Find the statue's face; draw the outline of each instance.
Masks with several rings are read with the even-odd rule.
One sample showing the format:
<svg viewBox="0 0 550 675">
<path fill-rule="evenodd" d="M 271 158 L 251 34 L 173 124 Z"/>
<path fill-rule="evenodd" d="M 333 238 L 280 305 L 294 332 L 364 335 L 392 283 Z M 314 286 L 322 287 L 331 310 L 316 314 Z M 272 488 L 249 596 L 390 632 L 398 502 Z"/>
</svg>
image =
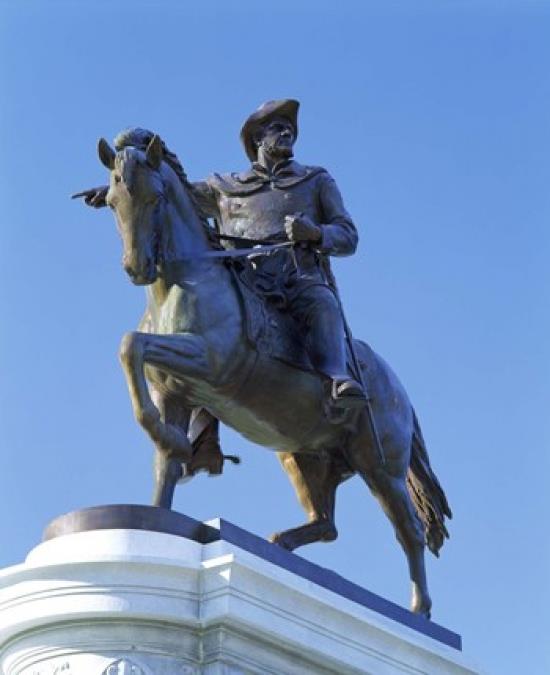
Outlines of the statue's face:
<svg viewBox="0 0 550 675">
<path fill-rule="evenodd" d="M 147 153 L 133 148 L 126 148 L 118 153 L 104 149 L 107 161 L 100 155 L 103 162 L 110 170 L 110 184 L 105 203 L 115 212 L 117 226 L 123 245 L 122 265 L 134 284 L 143 285 L 154 283 L 158 275 L 157 264 L 159 242 L 158 237 L 155 208 L 162 191 L 162 181 L 158 171 L 158 167 L 152 166 Z"/>
<path fill-rule="evenodd" d="M 262 127 L 257 137 L 258 148 L 259 146 L 268 154 L 273 157 L 291 157 L 293 153 L 293 145 L 295 141 L 295 132 L 292 124 L 284 118 L 273 118 Z"/>
</svg>

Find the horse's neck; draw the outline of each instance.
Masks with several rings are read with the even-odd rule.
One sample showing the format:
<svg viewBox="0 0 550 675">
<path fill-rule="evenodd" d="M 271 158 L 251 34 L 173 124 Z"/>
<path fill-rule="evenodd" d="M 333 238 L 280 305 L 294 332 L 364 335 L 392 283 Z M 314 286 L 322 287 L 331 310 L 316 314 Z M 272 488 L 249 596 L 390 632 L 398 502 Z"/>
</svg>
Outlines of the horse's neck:
<svg viewBox="0 0 550 675">
<path fill-rule="evenodd" d="M 171 263 L 175 261 L 190 262 L 192 267 L 193 261 L 200 259 L 202 254 L 210 248 L 203 223 L 197 212 L 193 201 L 187 189 L 183 187 L 180 181 L 172 179 L 167 182 L 166 193 L 161 204 L 160 219 L 162 258 L 165 263 Z"/>
<path fill-rule="evenodd" d="M 207 354 L 215 354 L 213 361 L 224 366 L 223 371 L 240 366 L 239 354 L 246 350 L 243 329 L 244 325 L 240 300 L 229 271 L 219 258 L 210 258 L 203 256 L 211 248 L 204 225 L 198 214 L 191 196 L 179 181 L 164 192 L 166 197 L 159 205 L 157 224 L 160 236 L 160 272 L 157 281 L 147 289 L 148 303 L 147 315 L 149 332 L 188 334 L 204 338 Z"/>
<path fill-rule="evenodd" d="M 160 230 L 161 262 L 161 274 L 151 289 L 150 299 L 158 305 L 163 303 L 168 296 L 172 287 L 176 285 L 182 289 L 186 296 L 196 304 L 202 304 L 204 308 L 216 304 L 216 298 L 227 297 L 227 293 L 235 293 L 228 270 L 219 260 L 205 257 L 204 254 L 211 249 L 204 223 L 200 218 L 190 194 L 177 178 L 170 181 L 158 214 Z"/>
</svg>

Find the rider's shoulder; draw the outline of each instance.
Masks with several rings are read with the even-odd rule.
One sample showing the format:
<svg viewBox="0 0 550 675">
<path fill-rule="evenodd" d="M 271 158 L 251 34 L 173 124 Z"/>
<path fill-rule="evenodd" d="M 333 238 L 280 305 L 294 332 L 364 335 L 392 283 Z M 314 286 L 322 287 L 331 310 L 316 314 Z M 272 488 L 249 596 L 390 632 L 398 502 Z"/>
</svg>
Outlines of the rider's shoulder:
<svg viewBox="0 0 550 675">
<path fill-rule="evenodd" d="M 226 193 L 230 193 L 236 189 L 243 182 L 239 180 L 240 174 L 233 172 L 231 173 L 214 173 L 209 176 L 206 181 L 210 188 L 211 188 L 218 192 Z"/>
<path fill-rule="evenodd" d="M 323 182 L 331 181 L 332 183 L 334 179 L 327 169 L 321 166 L 307 166 L 308 172 L 311 176 L 316 176 L 318 181 Z"/>
<path fill-rule="evenodd" d="M 265 177 L 254 166 L 246 171 L 227 173 L 213 173 L 207 179 L 208 186 L 215 191 L 226 195 L 237 194 L 248 194 L 261 188 L 265 182 Z M 276 173 L 281 185 L 289 186 L 313 179 L 323 182 L 327 180 L 333 180 L 329 173 L 324 167 L 311 165 L 303 165 L 293 160 Z"/>
<path fill-rule="evenodd" d="M 316 171 L 312 171 L 312 175 L 316 175 L 316 185 L 317 189 L 330 192 L 339 191 L 339 189 L 333 176 L 329 172 L 328 170 L 322 167 L 317 166 L 315 167 L 308 167 L 308 168 Z"/>
<path fill-rule="evenodd" d="M 331 175 L 325 167 L 316 165 L 303 165 L 293 162 L 294 170 L 296 174 L 301 176 L 306 179 L 314 178 L 321 183 L 334 180 Z"/>
<path fill-rule="evenodd" d="M 297 173 L 300 173 L 308 177 L 319 176 L 325 176 L 329 175 L 327 170 L 324 167 L 315 165 L 301 165 L 296 162 L 293 164 L 297 165 Z"/>
<path fill-rule="evenodd" d="M 309 165 L 304 167 L 307 170 L 309 174 L 314 175 L 318 175 L 321 180 L 335 180 L 325 167 Z"/>
</svg>

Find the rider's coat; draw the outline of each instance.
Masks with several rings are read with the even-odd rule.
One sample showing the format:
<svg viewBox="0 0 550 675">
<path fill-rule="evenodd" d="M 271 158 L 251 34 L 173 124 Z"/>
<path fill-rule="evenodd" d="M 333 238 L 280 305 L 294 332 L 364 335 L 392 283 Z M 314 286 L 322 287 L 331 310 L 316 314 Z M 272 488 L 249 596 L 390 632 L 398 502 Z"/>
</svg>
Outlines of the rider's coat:
<svg viewBox="0 0 550 675">
<path fill-rule="evenodd" d="M 358 239 L 357 231 L 347 211 L 335 182 L 324 168 L 303 166 L 292 160 L 285 160 L 278 163 L 271 172 L 258 163 L 253 163 L 250 170 L 240 174 L 213 175 L 205 181 L 192 184 L 194 195 L 205 216 L 214 218 L 221 233 L 255 240 L 286 241 L 285 216 L 300 214 L 308 217 L 321 228 L 322 238 L 318 244 L 299 244 L 292 255 L 287 249 L 253 258 L 254 271 L 252 275 L 255 288 L 285 306 L 303 332 L 309 357 L 316 370 L 330 378 L 342 380 L 347 378 L 346 353 L 343 319 L 340 306 L 327 277 L 328 267 L 327 255 L 342 256 L 354 254 Z"/>
<path fill-rule="evenodd" d="M 205 181 L 193 184 L 193 190 L 199 204 L 205 215 L 216 219 L 220 233 L 258 240 L 286 240 L 284 225 L 285 216 L 299 214 L 307 216 L 321 228 L 322 241 L 314 247 L 309 246 L 298 247 L 297 254 L 301 277 L 304 282 L 314 280 L 323 283 L 319 264 L 321 255 L 342 256 L 354 254 L 358 239 L 357 231 L 350 216 L 344 206 L 342 198 L 334 180 L 324 168 L 304 166 L 293 160 L 285 160 L 277 164 L 271 173 L 259 163 L 254 163 L 249 171 L 222 175 L 214 174 Z M 270 266 L 269 262 L 261 267 Z"/>
</svg>

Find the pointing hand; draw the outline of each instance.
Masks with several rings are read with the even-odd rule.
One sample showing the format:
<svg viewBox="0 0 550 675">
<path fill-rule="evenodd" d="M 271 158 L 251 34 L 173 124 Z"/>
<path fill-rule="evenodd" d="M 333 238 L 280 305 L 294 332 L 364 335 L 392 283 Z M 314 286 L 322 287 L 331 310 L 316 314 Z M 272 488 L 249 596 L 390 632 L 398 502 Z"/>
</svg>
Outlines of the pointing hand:
<svg viewBox="0 0 550 675">
<path fill-rule="evenodd" d="M 108 191 L 108 186 L 102 186 L 90 189 L 71 195 L 72 199 L 83 197 L 86 204 L 95 208 L 100 208 L 106 206 L 105 198 Z"/>
</svg>

